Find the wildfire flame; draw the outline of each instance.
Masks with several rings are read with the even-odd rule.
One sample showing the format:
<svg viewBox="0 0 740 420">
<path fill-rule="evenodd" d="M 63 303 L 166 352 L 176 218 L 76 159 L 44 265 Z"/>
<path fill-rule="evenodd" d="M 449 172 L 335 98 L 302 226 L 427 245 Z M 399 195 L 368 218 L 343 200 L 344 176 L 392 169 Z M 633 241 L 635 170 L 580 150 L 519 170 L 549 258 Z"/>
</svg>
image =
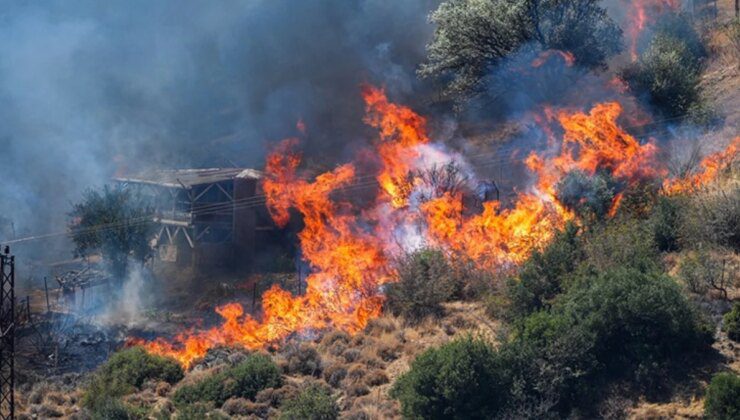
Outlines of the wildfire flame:
<svg viewBox="0 0 740 420">
<path fill-rule="evenodd" d="M 290 221 L 290 209 L 298 210 L 306 227 L 298 234 L 303 255 L 311 267 L 305 294 L 297 297 L 275 285 L 262 295 L 262 314 L 259 320 L 247 313 L 239 303 L 229 303 L 215 309 L 223 319 L 222 325 L 202 331 L 187 331 L 170 340 L 158 339 L 148 342 L 134 338 L 129 344 L 141 345 L 150 352 L 173 357 L 187 368 L 211 348 L 222 345 L 236 345 L 254 349 L 277 344 L 292 334 L 334 328 L 353 333 L 363 329 L 369 320 L 380 315 L 383 302 L 382 285 L 395 280 L 389 263 L 399 249 L 398 241 L 391 240 L 398 233 L 414 232 L 422 236 L 424 245 L 438 246 L 484 267 L 494 267 L 520 263 L 534 250 L 548 244 L 556 230 L 576 216 L 557 200 L 556 183 L 572 169 L 592 174 L 604 170 L 627 185 L 648 178 L 663 177 L 666 172 L 656 161 L 657 146 L 651 142 L 642 144 L 616 124 L 623 107 L 615 102 L 596 104 L 589 113 L 548 110 L 545 119 L 558 124 L 562 133 L 558 142 L 554 130 L 548 131 L 550 152 L 530 153 L 524 162 L 535 178 L 534 186 L 519 194 L 510 206 L 496 201 L 485 201 L 479 214 L 466 213 L 462 192 L 446 192 L 423 201 L 411 199 L 423 180 L 416 174 L 428 164 L 424 157 L 433 146 L 426 132 L 426 120 L 408 108 L 389 102 L 383 90 L 367 86 L 361 92 L 366 105 L 366 123 L 380 131 L 374 150 L 382 164 L 376 176 L 379 187 L 374 208 L 362 210 L 336 198 L 335 191 L 351 185 L 357 178 L 354 164 L 344 164 L 309 181 L 298 173 L 302 155 L 295 151 L 298 139 L 288 139 L 277 145 L 267 159 L 263 185 L 268 210 L 276 223 L 282 227 Z M 667 181 L 666 189 L 673 191 L 702 182 L 715 175 L 722 162 L 737 153 L 739 142 L 737 138 L 727 151 L 707 157 L 703 163 L 704 171 L 688 179 Z M 613 201 L 610 215 L 617 211 L 622 194 Z M 435 150 L 436 155 L 445 155 L 444 150 Z"/>
<path fill-rule="evenodd" d="M 734 139 L 726 149 L 709 155 L 703 158 L 699 165 L 698 171 L 683 178 L 675 179 L 666 179 L 663 184 L 663 189 L 665 193 L 669 195 L 688 192 L 695 190 L 715 179 L 724 170 L 732 165 L 738 158 L 738 153 L 740 153 L 740 136 Z"/>
<path fill-rule="evenodd" d="M 640 36 L 647 27 L 655 23 L 658 17 L 667 13 L 680 11 L 681 5 L 681 0 L 624 0 L 623 2 L 627 12 L 627 24 L 623 25 L 626 30 L 626 36 L 629 46 L 629 51 L 632 61 L 636 61 L 638 57 L 638 44 Z"/>
</svg>

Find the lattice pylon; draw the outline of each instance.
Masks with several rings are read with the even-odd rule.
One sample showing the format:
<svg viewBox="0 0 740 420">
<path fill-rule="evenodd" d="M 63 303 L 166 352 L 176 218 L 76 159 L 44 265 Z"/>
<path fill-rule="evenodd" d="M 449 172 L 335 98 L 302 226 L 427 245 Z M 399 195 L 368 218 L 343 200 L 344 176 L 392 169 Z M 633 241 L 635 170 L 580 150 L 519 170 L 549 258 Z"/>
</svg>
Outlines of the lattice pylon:
<svg viewBox="0 0 740 420">
<path fill-rule="evenodd" d="M 7 249 L 5 254 L 0 256 L 0 419 L 12 419 L 14 415 L 14 367 L 15 333 L 15 304 L 14 287 L 15 265 L 14 256 L 8 255 Z"/>
</svg>

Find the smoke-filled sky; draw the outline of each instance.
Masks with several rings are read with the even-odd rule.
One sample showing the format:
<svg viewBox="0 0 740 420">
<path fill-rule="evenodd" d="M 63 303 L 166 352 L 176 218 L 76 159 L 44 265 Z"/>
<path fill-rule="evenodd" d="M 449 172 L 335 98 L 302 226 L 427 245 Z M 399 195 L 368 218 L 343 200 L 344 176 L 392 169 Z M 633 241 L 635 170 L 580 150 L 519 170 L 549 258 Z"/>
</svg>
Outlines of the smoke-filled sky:
<svg viewBox="0 0 740 420">
<path fill-rule="evenodd" d="M 303 119 L 309 131 L 307 150 L 315 153 L 330 149 L 335 154 L 362 136 L 362 106 L 358 87 L 363 81 L 384 85 L 399 100 L 419 88 L 414 74 L 433 31 L 426 18 L 438 0 L 342 0 L 148 1 L 79 1 L 65 0 L 38 2 L 16 0 L 4 2 L 0 14 L 0 214 L 14 221 L 18 235 L 59 230 L 71 203 L 85 187 L 103 184 L 120 166 L 131 170 L 152 165 L 160 167 L 259 165 L 267 142 L 295 134 L 295 121 Z"/>
</svg>

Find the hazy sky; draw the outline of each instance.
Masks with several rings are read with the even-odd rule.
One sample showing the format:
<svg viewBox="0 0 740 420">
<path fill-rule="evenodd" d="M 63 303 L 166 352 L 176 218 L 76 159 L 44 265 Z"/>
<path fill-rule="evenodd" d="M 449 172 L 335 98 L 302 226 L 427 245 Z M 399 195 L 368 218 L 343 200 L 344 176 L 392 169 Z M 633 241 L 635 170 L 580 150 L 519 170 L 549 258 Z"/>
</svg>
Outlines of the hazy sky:
<svg viewBox="0 0 740 420">
<path fill-rule="evenodd" d="M 103 183 L 120 165 L 131 169 L 151 165 L 163 167 L 246 165 L 260 165 L 266 143 L 295 133 L 295 122 L 301 117 L 308 127 L 310 152 L 337 151 L 363 137 L 362 108 L 358 86 L 363 82 L 382 84 L 397 98 L 402 99 L 418 86 L 414 73 L 433 30 L 426 20 L 437 0 L 348 0 L 140 1 L 17 1 L 5 1 L 0 11 L 0 213 L 13 219 L 20 234 L 58 230 L 71 203 L 85 187 Z"/>
</svg>

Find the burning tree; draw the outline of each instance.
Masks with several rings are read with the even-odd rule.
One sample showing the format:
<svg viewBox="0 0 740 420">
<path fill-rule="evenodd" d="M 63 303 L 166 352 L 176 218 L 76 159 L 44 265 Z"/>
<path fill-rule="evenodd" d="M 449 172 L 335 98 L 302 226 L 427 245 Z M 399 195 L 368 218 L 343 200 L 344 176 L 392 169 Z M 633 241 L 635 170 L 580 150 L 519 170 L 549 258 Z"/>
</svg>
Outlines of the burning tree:
<svg viewBox="0 0 740 420">
<path fill-rule="evenodd" d="M 149 242 L 153 234 L 153 210 L 142 197 L 132 194 L 127 190 L 105 186 L 101 191 L 90 189 L 84 193 L 82 201 L 73 205 L 73 210 L 69 213 L 70 219 L 69 227 L 75 247 L 75 256 L 86 256 L 98 251 L 109 265 L 113 275 L 119 282 L 125 277 L 129 258 L 144 263 L 151 255 L 151 248 Z"/>
</svg>

